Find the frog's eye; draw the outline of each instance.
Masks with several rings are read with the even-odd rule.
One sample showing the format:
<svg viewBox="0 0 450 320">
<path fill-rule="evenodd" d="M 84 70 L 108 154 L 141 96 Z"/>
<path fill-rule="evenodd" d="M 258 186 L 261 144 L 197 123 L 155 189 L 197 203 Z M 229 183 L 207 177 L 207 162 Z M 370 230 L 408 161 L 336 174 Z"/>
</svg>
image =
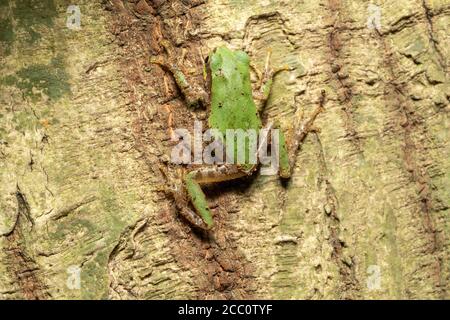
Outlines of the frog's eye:
<svg viewBox="0 0 450 320">
<path fill-rule="evenodd" d="M 241 60 L 242 62 L 247 63 L 249 62 L 249 58 L 246 52 L 242 51 L 237 51 L 235 55 L 237 59 Z"/>
<path fill-rule="evenodd" d="M 215 55 L 210 56 L 210 63 L 209 63 L 213 69 L 217 67 L 217 68 L 220 67 L 220 66 L 222 62 L 222 57 L 218 55 L 214 54 Z"/>
</svg>

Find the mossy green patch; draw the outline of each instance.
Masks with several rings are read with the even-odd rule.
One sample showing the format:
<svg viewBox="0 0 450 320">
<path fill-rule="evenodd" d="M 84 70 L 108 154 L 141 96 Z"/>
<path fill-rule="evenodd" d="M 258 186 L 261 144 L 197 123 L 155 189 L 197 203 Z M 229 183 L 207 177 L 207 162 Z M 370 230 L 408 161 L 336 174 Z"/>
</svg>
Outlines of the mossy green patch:
<svg viewBox="0 0 450 320">
<path fill-rule="evenodd" d="M 12 13 L 17 23 L 17 27 L 23 29 L 28 33 L 30 42 L 33 43 L 42 37 L 38 28 L 45 27 L 52 27 L 54 23 L 53 21 L 57 14 L 56 7 L 53 0 L 23 0 L 19 1 L 16 1 L 14 7 L 12 7 Z"/>
<path fill-rule="evenodd" d="M 418 53 L 422 52 L 425 48 L 425 46 L 423 40 L 421 38 L 417 38 L 409 47 L 409 50 L 412 52 Z"/>
<path fill-rule="evenodd" d="M 15 76 L 9 75 L 7 76 L 6 76 L 0 80 L 0 84 L 7 86 L 12 86 L 16 84 L 18 80 Z"/>
<path fill-rule="evenodd" d="M 21 90 L 25 96 L 29 96 L 34 100 L 38 100 L 44 94 L 52 100 L 58 100 L 65 95 L 70 93 L 69 77 L 64 68 L 62 57 L 57 57 L 52 59 L 49 65 L 39 64 L 34 64 L 23 68 L 18 71 L 15 76 L 10 75 L 1 79 L 2 84 L 11 86 L 15 86 Z"/>
<path fill-rule="evenodd" d="M 1 42 L 5 49 L 5 53 L 9 55 L 11 48 L 11 44 L 14 42 L 15 36 L 12 23 L 10 19 L 6 18 L 7 19 L 0 19 L 0 42 Z"/>
<path fill-rule="evenodd" d="M 397 297 L 401 297 L 402 291 L 402 271 L 399 251 L 397 245 L 396 235 L 397 223 L 396 217 L 394 211 L 390 206 L 385 209 L 385 220 L 383 228 L 384 230 L 385 240 L 388 248 L 390 248 L 388 259 L 392 281 L 391 287 L 389 289 L 391 296 Z"/>
<path fill-rule="evenodd" d="M 36 130 L 37 128 L 41 127 L 41 125 L 36 117 L 32 114 L 28 112 L 24 111 L 20 111 L 15 113 L 12 120 L 15 125 L 15 130 L 19 131 L 19 132 Z"/>
<path fill-rule="evenodd" d="M 108 277 L 105 271 L 108 262 L 109 254 L 107 251 L 99 251 L 95 256 L 93 260 L 87 262 L 83 268 L 82 267 L 81 277 L 82 299 L 90 300 L 93 299 L 108 299 Z"/>
<path fill-rule="evenodd" d="M 423 39 L 422 38 L 418 38 L 415 40 L 406 47 L 404 52 L 406 56 L 410 57 L 416 61 L 421 60 L 419 57 L 426 49 L 425 43 Z M 424 61 L 419 61 L 422 62 Z"/>
<path fill-rule="evenodd" d="M 121 193 L 120 197 L 125 203 L 118 202 L 118 196 L 114 188 L 106 183 L 102 183 L 99 187 L 99 200 L 104 211 L 107 212 L 106 218 L 104 222 L 108 226 L 111 236 L 111 240 L 115 241 L 117 234 L 118 236 L 125 226 L 125 222 L 120 219 L 124 216 L 122 212 L 127 209 L 124 209 L 136 201 L 134 194 L 125 195 Z"/>
<path fill-rule="evenodd" d="M 86 233 L 93 234 L 97 231 L 95 227 L 89 220 L 76 218 L 68 223 L 58 224 L 55 232 L 51 233 L 51 238 L 55 240 L 64 240 L 67 236 L 69 234 Z"/>
</svg>

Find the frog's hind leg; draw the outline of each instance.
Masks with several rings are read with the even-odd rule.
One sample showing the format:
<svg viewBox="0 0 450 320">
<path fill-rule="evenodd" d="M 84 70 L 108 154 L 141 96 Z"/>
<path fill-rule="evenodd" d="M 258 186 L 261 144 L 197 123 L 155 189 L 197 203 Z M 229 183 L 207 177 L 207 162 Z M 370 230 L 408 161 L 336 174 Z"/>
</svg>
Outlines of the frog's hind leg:
<svg viewBox="0 0 450 320">
<path fill-rule="evenodd" d="M 202 218 L 192 210 L 189 207 L 189 201 L 186 195 L 186 190 L 171 190 L 177 208 L 179 213 L 190 223 L 195 226 L 201 229 L 208 230 L 208 226 Z"/>
<path fill-rule="evenodd" d="M 199 216 L 201 217 L 202 223 L 194 223 L 190 220 L 195 220 L 195 217 L 192 217 L 192 213 L 180 211 L 190 222 L 203 229 L 211 229 L 213 226 L 213 221 L 212 214 L 209 208 L 206 197 L 201 188 L 201 184 L 221 182 L 236 179 L 248 175 L 248 173 L 239 169 L 237 166 L 229 165 L 218 165 L 194 170 L 187 173 L 184 178 L 184 182 L 187 193 L 192 204 Z"/>
</svg>

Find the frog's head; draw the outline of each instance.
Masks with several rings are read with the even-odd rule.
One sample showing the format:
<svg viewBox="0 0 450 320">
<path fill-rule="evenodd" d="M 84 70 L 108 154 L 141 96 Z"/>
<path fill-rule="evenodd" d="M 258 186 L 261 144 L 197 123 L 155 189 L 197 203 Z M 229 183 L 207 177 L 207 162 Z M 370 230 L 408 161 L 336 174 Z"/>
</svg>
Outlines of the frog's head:
<svg viewBox="0 0 450 320">
<path fill-rule="evenodd" d="M 234 51 L 225 46 L 222 46 L 215 49 L 211 53 L 208 58 L 208 63 L 211 70 L 216 70 L 223 69 L 223 66 L 228 66 L 239 65 L 244 67 L 249 65 L 250 60 L 246 52 L 239 50 Z"/>
</svg>

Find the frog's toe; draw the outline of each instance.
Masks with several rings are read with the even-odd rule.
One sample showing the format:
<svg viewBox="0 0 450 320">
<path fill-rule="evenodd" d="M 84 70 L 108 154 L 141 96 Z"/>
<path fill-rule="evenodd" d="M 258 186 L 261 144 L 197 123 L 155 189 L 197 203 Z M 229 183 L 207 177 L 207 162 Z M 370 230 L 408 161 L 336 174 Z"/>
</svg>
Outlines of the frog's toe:
<svg viewBox="0 0 450 320">
<path fill-rule="evenodd" d="M 286 65 L 283 66 L 279 68 L 274 70 L 273 73 L 273 75 L 275 75 L 280 72 L 287 71 L 292 71 L 296 70 L 296 67 L 291 66 L 286 64 Z"/>
<path fill-rule="evenodd" d="M 287 65 L 285 67 L 287 72 L 288 71 L 293 71 L 297 69 L 295 66 L 291 66 Z"/>
<path fill-rule="evenodd" d="M 151 56 L 149 60 L 151 64 L 165 65 L 166 64 L 163 58 L 158 56 Z"/>
</svg>

